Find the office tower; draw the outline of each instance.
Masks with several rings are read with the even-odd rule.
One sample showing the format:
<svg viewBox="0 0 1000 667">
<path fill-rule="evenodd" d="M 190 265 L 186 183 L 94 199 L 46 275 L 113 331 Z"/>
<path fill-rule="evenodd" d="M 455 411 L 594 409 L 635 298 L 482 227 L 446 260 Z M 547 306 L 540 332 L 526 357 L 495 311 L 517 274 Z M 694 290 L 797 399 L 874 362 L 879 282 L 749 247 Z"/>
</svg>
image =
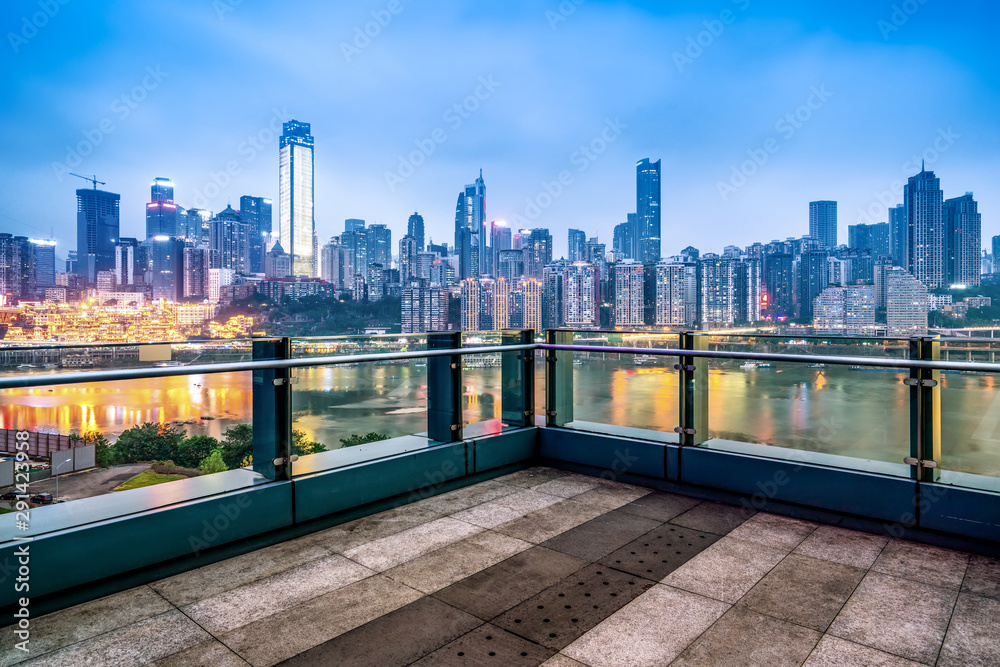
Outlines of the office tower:
<svg viewBox="0 0 1000 667">
<path fill-rule="evenodd" d="M 424 217 L 415 212 L 413 215 L 409 216 L 407 228 L 407 235 L 413 238 L 417 244 L 417 251 L 425 251 Z"/>
<path fill-rule="evenodd" d="M 473 278 L 466 278 L 461 282 L 460 313 L 460 331 L 480 331 L 480 284 L 478 280 Z"/>
<path fill-rule="evenodd" d="M 391 265 L 392 249 L 391 240 L 391 230 L 384 224 L 371 224 L 365 232 L 365 242 L 368 265 L 375 264 L 379 264 L 384 268 L 389 268 Z"/>
<path fill-rule="evenodd" d="M 891 254 L 894 266 L 905 267 L 909 253 L 908 248 L 907 226 L 906 222 L 905 207 L 902 203 L 896 206 L 889 208 L 889 217 Z"/>
<path fill-rule="evenodd" d="M 416 238 L 408 234 L 401 239 L 399 243 L 399 264 L 402 281 L 404 285 L 418 276 L 418 266 L 417 262 L 418 242 Z"/>
<path fill-rule="evenodd" d="M 284 250 L 279 240 L 265 255 L 265 278 L 270 279 L 292 277 L 292 258 Z"/>
<path fill-rule="evenodd" d="M 652 162 L 648 159 L 642 159 L 636 165 L 637 182 L 636 235 L 636 250 L 635 259 L 643 263 L 659 261 L 661 254 L 661 219 L 660 204 L 661 200 L 660 161 Z"/>
<path fill-rule="evenodd" d="M 384 296 L 385 292 L 385 285 L 384 268 L 382 264 L 378 263 L 373 263 L 368 265 L 366 275 L 367 297 L 370 302 L 380 301 Z"/>
<path fill-rule="evenodd" d="M 320 260 L 320 278 L 330 283 L 335 291 L 341 289 L 343 273 L 342 272 L 343 252 L 339 237 L 333 236 L 329 242 L 321 247 Z"/>
<path fill-rule="evenodd" d="M 511 282 L 502 277 L 496 279 L 493 283 L 493 290 L 492 294 L 493 302 L 493 321 L 491 330 L 502 331 L 506 330 L 510 328 L 511 314 L 511 301 L 512 287 Z"/>
<path fill-rule="evenodd" d="M 353 229 L 345 229 L 345 232 L 341 234 L 340 239 L 341 245 L 346 248 L 346 257 L 347 263 L 345 267 L 345 278 L 348 278 L 364 271 L 368 264 L 367 251 L 367 234 L 365 229 L 356 227 Z"/>
<path fill-rule="evenodd" d="M 183 297 L 204 299 L 209 297 L 211 258 L 211 252 L 207 246 L 197 246 L 195 247 L 185 247 L 183 251 L 184 276 L 183 281 Z"/>
<path fill-rule="evenodd" d="M 904 190 L 904 201 L 907 237 L 907 263 L 903 268 L 907 269 L 912 276 L 932 289 L 946 286 L 945 245 L 945 236 L 942 215 L 943 196 L 939 180 L 933 172 L 923 170 L 918 174 L 909 178 Z"/>
<path fill-rule="evenodd" d="M 788 253 L 765 254 L 762 282 L 762 302 L 763 316 L 767 319 L 777 321 L 792 317 L 794 313 L 794 256 Z"/>
<path fill-rule="evenodd" d="M 567 262 L 557 262 L 544 267 L 542 281 L 543 295 L 542 312 L 543 328 L 548 329 L 562 328 L 565 324 L 565 310 L 564 306 L 565 294 L 565 278 Z"/>
<path fill-rule="evenodd" d="M 599 326 L 600 288 L 598 282 L 598 273 L 595 266 L 587 262 L 572 262 L 565 265 L 563 302 L 565 326 L 572 328 L 595 328 Z M 641 317 L 641 295 L 640 297 L 640 319 Z M 641 287 L 641 276 L 639 282 Z"/>
<path fill-rule="evenodd" d="M 231 269 L 239 275 L 245 275 L 249 273 L 250 248 L 251 244 L 249 230 L 249 225 L 242 221 L 241 217 L 230 205 L 216 216 L 210 221 L 210 236 L 209 247 L 213 252 L 213 268 L 222 268 Z"/>
<path fill-rule="evenodd" d="M 39 240 L 31 239 L 32 249 L 34 256 L 34 283 L 37 290 L 42 291 L 47 287 L 51 287 L 55 285 L 55 250 L 56 242 L 49 240 Z"/>
<path fill-rule="evenodd" d="M 272 200 L 267 198 L 245 195 L 240 198 L 240 209 L 239 214 L 244 223 L 248 224 L 249 246 L 249 256 L 248 273 L 264 273 L 265 238 L 272 232 Z"/>
<path fill-rule="evenodd" d="M 146 206 L 146 238 L 157 236 L 167 236 L 174 237 L 178 236 L 178 206 L 173 202 L 174 185 L 169 179 L 161 178 L 155 178 L 151 185 L 151 200 Z"/>
<path fill-rule="evenodd" d="M 345 219 L 345 232 L 355 232 L 359 231 L 364 232 L 366 227 L 366 221 L 361 219 Z"/>
<path fill-rule="evenodd" d="M 508 227 L 506 223 L 499 221 L 493 221 L 489 223 L 490 233 L 490 244 L 489 248 L 490 260 L 489 266 L 490 274 L 495 277 L 499 270 L 499 257 L 501 252 L 512 250 L 512 230 Z"/>
<path fill-rule="evenodd" d="M 613 239 L 613 250 L 621 256 L 625 258 L 632 259 L 636 258 L 635 248 L 636 218 L 636 214 L 628 214 L 628 221 L 614 226 Z"/>
<path fill-rule="evenodd" d="M 1000 273 L 1000 235 L 992 237 L 991 245 L 992 253 L 992 269 L 994 274 Z"/>
<path fill-rule="evenodd" d="M 796 273 L 795 305 L 797 316 L 801 318 L 811 318 L 814 298 L 829 285 L 828 251 L 822 250 L 811 250 L 801 254 L 797 260 L 798 266 Z"/>
<path fill-rule="evenodd" d="M 701 328 L 730 325 L 736 321 L 737 295 L 736 266 L 738 262 L 712 253 L 706 253 L 699 261 L 700 282 L 699 311 Z"/>
<path fill-rule="evenodd" d="M 455 247 L 460 259 L 459 264 L 459 273 L 462 280 L 469 277 L 477 277 L 488 272 L 489 255 L 486 251 L 485 208 L 485 185 L 481 170 L 479 178 L 459 193 L 456 209 L 455 228 Z"/>
<path fill-rule="evenodd" d="M 313 277 L 317 274 L 317 258 L 315 254 L 314 185 L 314 140 L 310 133 L 310 124 L 293 120 L 283 124 L 283 132 L 279 144 L 279 236 L 281 244 L 292 260 L 292 272 L 294 276 Z"/>
<path fill-rule="evenodd" d="M 170 302 L 178 302 L 183 295 L 184 242 L 177 238 L 164 235 L 149 237 L 146 241 L 150 256 L 152 269 L 151 273 L 152 295 L 153 299 L 164 299 Z"/>
<path fill-rule="evenodd" d="M 892 259 L 883 257 L 875 260 L 873 271 L 873 279 L 875 291 L 875 296 L 876 306 L 880 308 L 885 308 L 887 303 L 887 292 L 888 284 L 887 280 L 888 276 L 887 272 L 892 269 L 894 265 Z"/>
<path fill-rule="evenodd" d="M 892 256 L 890 223 L 879 223 L 877 224 L 860 224 L 848 226 L 849 238 L 848 245 L 850 249 L 867 250 L 873 257 L 886 256 Z"/>
<path fill-rule="evenodd" d="M 520 295 L 520 327 L 524 329 L 531 329 L 537 331 L 542 331 L 542 284 L 534 278 L 527 278 L 519 281 L 518 291 Z"/>
<path fill-rule="evenodd" d="M 525 255 L 523 250 L 504 250 L 499 252 L 498 267 L 498 277 L 503 277 L 512 283 L 522 278 L 525 274 L 525 263 L 524 259 Z"/>
<path fill-rule="evenodd" d="M 449 248 L 447 243 L 439 244 L 434 244 L 431 239 L 426 246 L 426 250 L 430 252 L 437 253 L 441 257 L 449 257 Z"/>
<path fill-rule="evenodd" d="M 528 240 L 527 253 L 527 275 L 538 279 L 542 279 L 544 267 L 552 263 L 552 238 L 548 230 L 543 228 L 531 229 Z"/>
<path fill-rule="evenodd" d="M 8 233 L 1 233 L 0 238 L 0 301 L 5 305 L 10 305 L 21 300 L 30 300 L 35 298 L 36 278 L 35 256 L 33 245 L 26 236 L 14 236 Z"/>
<path fill-rule="evenodd" d="M 583 231 L 574 229 L 569 229 L 568 236 L 568 252 L 567 259 L 570 261 L 588 261 L 586 254 L 586 235 Z"/>
<path fill-rule="evenodd" d="M 654 325 L 659 326 L 689 326 L 693 324 L 696 314 L 697 268 L 695 264 L 677 260 L 681 258 L 657 262 L 654 269 L 655 297 Z"/>
<path fill-rule="evenodd" d="M 888 335 L 893 336 L 908 336 L 925 334 L 927 330 L 928 295 L 928 286 L 900 268 L 894 267 L 886 270 L 886 300 Z"/>
<path fill-rule="evenodd" d="M 979 286 L 981 278 L 981 258 L 982 246 L 981 217 L 978 211 L 978 205 L 970 191 L 964 195 L 944 201 L 942 209 L 947 263 L 947 278 L 944 286 L 956 284 L 968 286 Z"/>
<path fill-rule="evenodd" d="M 809 203 L 809 236 L 818 241 L 820 249 L 833 249 L 838 245 L 837 240 L 838 235 L 837 222 L 837 201 L 822 200 Z"/>
<path fill-rule="evenodd" d="M 200 209 L 185 209 L 178 207 L 178 229 L 177 236 L 183 239 L 188 243 L 196 246 L 201 245 L 208 246 L 210 238 L 210 222 L 214 215 L 211 211 Z"/>
<path fill-rule="evenodd" d="M 626 260 L 614 265 L 614 324 L 618 327 L 629 327 L 640 326 L 644 324 L 644 266 L 634 260 Z"/>
<path fill-rule="evenodd" d="M 120 195 L 96 189 L 96 185 L 94 189 L 80 189 L 76 191 L 78 208 L 77 217 L 77 260 L 76 273 L 84 275 L 89 283 L 95 282 L 97 271 L 112 270 L 114 266 L 114 247 L 119 236 L 120 224 Z"/>
<path fill-rule="evenodd" d="M 604 243 L 599 243 L 597 236 L 588 240 L 585 246 L 583 259 L 597 265 L 601 272 L 601 275 L 605 275 L 607 267 L 606 252 L 606 247 Z"/>
</svg>

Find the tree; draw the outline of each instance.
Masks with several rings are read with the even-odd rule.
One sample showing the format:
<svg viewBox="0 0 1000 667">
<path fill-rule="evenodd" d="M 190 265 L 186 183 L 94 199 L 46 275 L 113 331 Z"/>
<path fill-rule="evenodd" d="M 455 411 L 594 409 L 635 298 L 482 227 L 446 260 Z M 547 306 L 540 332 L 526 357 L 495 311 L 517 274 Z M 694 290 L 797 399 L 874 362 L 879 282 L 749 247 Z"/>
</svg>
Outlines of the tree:
<svg viewBox="0 0 1000 667">
<path fill-rule="evenodd" d="M 70 438 L 84 443 L 95 445 L 95 459 L 96 465 L 102 468 L 106 468 L 110 466 L 113 460 L 112 447 L 108 440 L 98 431 L 94 430 L 80 435 L 71 435 Z"/>
<path fill-rule="evenodd" d="M 247 424 L 241 424 L 230 428 L 223 434 L 221 450 L 223 459 L 228 469 L 235 469 L 240 467 L 243 460 L 248 456 L 253 456 L 253 437 L 252 426 Z"/>
<path fill-rule="evenodd" d="M 379 441 L 389 439 L 388 435 L 383 434 L 376 432 L 371 432 L 363 435 L 355 434 L 340 440 L 343 447 L 350 447 Z"/>
<path fill-rule="evenodd" d="M 202 461 L 212 453 L 212 451 L 220 447 L 220 443 L 213 437 L 202 435 L 195 435 L 184 440 L 178 445 L 174 460 L 178 466 L 188 468 L 197 468 Z"/>
<path fill-rule="evenodd" d="M 211 454 L 202 461 L 199 467 L 203 474 L 212 474 L 228 470 L 229 468 L 223 459 L 222 450 L 217 448 L 211 452 Z"/>
<path fill-rule="evenodd" d="M 297 430 L 292 430 L 292 453 L 295 455 L 303 455 L 319 453 L 328 450 L 323 444 L 310 440 L 305 432 Z"/>
<path fill-rule="evenodd" d="M 143 461 L 166 460 L 174 458 L 176 449 L 184 437 L 184 432 L 164 424 L 152 423 L 145 423 L 140 426 L 136 426 L 123 432 L 112 448 L 114 460 L 123 463 L 129 463 Z"/>
</svg>

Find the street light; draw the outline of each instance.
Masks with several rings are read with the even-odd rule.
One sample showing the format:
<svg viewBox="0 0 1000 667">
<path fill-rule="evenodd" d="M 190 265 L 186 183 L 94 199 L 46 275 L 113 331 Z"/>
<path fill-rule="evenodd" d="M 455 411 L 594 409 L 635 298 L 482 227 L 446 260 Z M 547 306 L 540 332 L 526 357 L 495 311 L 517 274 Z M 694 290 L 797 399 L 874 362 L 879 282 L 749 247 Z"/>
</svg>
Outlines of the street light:
<svg viewBox="0 0 1000 667">
<path fill-rule="evenodd" d="M 53 474 L 56 480 L 56 496 L 55 500 L 58 501 L 59 497 L 59 493 L 58 489 L 59 485 L 59 479 L 58 470 L 65 465 L 73 462 L 73 459 L 69 459 L 64 461 L 53 469 Z"/>
</svg>

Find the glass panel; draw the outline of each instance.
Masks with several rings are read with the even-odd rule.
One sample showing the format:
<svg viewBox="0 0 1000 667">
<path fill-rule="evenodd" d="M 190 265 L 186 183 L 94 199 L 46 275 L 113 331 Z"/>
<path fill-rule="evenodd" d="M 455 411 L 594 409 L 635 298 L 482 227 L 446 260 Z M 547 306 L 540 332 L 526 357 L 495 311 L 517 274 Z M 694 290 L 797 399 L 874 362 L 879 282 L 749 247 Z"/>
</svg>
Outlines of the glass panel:
<svg viewBox="0 0 1000 667">
<path fill-rule="evenodd" d="M 616 353 L 612 350 L 617 347 L 659 349 L 676 349 L 679 344 L 678 334 L 656 333 L 576 332 L 573 345 L 594 346 L 594 352 L 573 352 L 574 376 L 573 386 L 574 420 L 566 426 L 578 429 L 678 441 L 673 429 L 679 425 L 679 372 L 673 367 L 680 362 L 678 357 L 643 354 Z M 669 436 L 635 433 L 624 429 L 639 429 L 660 432 Z"/>
<path fill-rule="evenodd" d="M 884 338 L 829 336 L 801 336 L 713 334 L 709 337 L 709 351 L 750 352 L 805 355 L 907 358 L 909 340 L 904 338 Z"/>
<path fill-rule="evenodd" d="M 940 481 L 947 484 L 1000 491 L 1000 375 L 975 372 L 941 371 L 941 378 L 941 472 Z M 996 363 L 1000 352 L 1000 340 L 979 339 L 958 341 L 953 339 L 942 339 L 941 360 Z"/>
<path fill-rule="evenodd" d="M 490 433 L 496 433 L 504 429 L 501 417 L 502 385 L 502 354 L 498 351 L 493 353 L 464 356 L 462 364 L 463 372 L 463 410 L 464 434 L 466 438 L 475 437 Z M 493 347 L 503 345 L 501 332 L 467 332 L 462 335 L 463 347 Z"/>
<path fill-rule="evenodd" d="M 810 460 L 835 466 L 873 470 L 906 476 L 909 470 L 901 461 L 909 454 L 909 387 L 902 382 L 910 373 L 875 367 L 711 359 L 709 367 L 709 431 L 712 438 L 805 451 L 824 455 Z M 709 442 L 706 446 L 717 447 L 721 444 Z"/>
</svg>

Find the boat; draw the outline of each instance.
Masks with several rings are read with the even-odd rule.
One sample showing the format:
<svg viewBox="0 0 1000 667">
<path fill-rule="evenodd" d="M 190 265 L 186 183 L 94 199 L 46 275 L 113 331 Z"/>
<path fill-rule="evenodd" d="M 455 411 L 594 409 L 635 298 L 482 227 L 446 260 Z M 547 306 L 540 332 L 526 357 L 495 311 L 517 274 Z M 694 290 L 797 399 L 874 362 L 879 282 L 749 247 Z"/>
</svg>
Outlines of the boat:
<svg viewBox="0 0 1000 667">
<path fill-rule="evenodd" d="M 752 361 L 747 361 L 739 367 L 745 370 L 755 370 L 763 368 L 770 368 L 773 366 L 771 364 L 766 362 Z"/>
<path fill-rule="evenodd" d="M 59 366 L 57 364 L 51 363 L 45 363 L 44 365 L 43 363 L 43 368 L 48 369 L 57 369 Z"/>
<path fill-rule="evenodd" d="M 416 361 L 414 364 L 415 367 L 426 367 L 427 365 L 427 361 L 423 359 Z"/>
<path fill-rule="evenodd" d="M 638 366 L 643 365 L 648 365 L 653 363 L 656 361 L 656 357 L 652 355 L 636 355 L 633 360 L 634 365 Z"/>
<path fill-rule="evenodd" d="M 574 359 L 573 361 L 573 365 L 575 366 L 579 366 L 583 364 L 583 360 L 579 359 Z"/>
<path fill-rule="evenodd" d="M 19 370 L 26 370 L 35 369 L 36 367 L 35 365 L 24 363 L 26 364 L 21 364 L 17 366 L 18 371 Z"/>
<path fill-rule="evenodd" d="M 824 363 L 814 363 L 810 364 L 807 364 L 806 367 L 808 368 L 819 369 L 823 369 L 827 367 L 828 366 Z"/>
</svg>

